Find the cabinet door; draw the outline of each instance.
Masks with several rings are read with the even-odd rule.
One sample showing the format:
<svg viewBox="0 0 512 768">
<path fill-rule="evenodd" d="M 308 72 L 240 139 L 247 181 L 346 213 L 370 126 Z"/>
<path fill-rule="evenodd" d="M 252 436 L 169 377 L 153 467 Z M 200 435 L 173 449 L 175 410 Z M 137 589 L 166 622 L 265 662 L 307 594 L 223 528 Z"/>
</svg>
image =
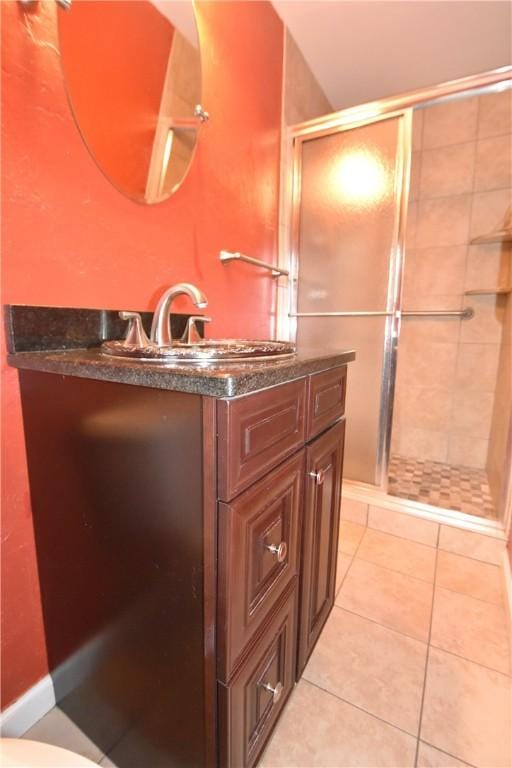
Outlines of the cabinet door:
<svg viewBox="0 0 512 768">
<path fill-rule="evenodd" d="M 334 426 L 307 447 L 306 494 L 304 514 L 300 614 L 298 665 L 298 678 L 302 672 L 334 603 L 341 492 L 344 435 L 345 425 L 344 420 Z"/>
<path fill-rule="evenodd" d="M 297 574 L 300 557 L 299 546 L 300 517 L 304 468 L 304 451 L 302 450 L 228 504 L 219 503 L 218 580 L 218 611 L 217 634 L 218 675 L 222 682 L 227 682 L 248 645 L 259 631 L 283 593 Z"/>
</svg>

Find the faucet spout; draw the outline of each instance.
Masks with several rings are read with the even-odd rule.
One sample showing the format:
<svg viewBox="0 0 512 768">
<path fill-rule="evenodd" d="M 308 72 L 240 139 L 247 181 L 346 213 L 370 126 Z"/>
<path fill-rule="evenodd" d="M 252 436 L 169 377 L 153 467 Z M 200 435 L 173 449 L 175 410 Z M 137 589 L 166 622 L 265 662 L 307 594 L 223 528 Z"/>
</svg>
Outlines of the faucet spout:
<svg viewBox="0 0 512 768">
<path fill-rule="evenodd" d="M 197 287 L 190 283 L 179 283 L 166 290 L 160 299 L 154 314 L 151 330 L 151 341 L 159 346 L 169 346 L 173 343 L 170 320 L 171 306 L 174 299 L 180 295 L 188 295 L 197 308 L 205 308 L 208 303 L 206 296 Z"/>
</svg>

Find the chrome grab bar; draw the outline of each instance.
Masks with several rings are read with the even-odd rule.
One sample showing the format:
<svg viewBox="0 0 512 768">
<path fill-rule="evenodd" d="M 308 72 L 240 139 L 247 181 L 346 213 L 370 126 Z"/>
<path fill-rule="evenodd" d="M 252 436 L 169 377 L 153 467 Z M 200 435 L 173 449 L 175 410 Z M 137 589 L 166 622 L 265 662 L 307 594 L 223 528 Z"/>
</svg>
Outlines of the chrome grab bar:
<svg viewBox="0 0 512 768">
<path fill-rule="evenodd" d="M 239 252 L 230 252 L 223 250 L 219 254 L 219 258 L 221 262 L 225 263 L 236 260 L 245 262 L 271 271 L 273 277 L 287 276 L 289 275 L 289 271 L 255 258 L 243 254 Z"/>
<path fill-rule="evenodd" d="M 304 317 L 390 317 L 394 316 L 409 317 L 459 317 L 464 320 L 474 318 L 474 311 L 472 307 L 467 307 L 462 310 L 410 310 L 393 312 L 391 311 L 351 311 L 329 312 L 305 312 L 289 313 L 289 317 L 295 317 L 299 318 Z"/>
<path fill-rule="evenodd" d="M 417 310 L 401 311 L 401 317 L 458 317 L 462 319 L 470 319 L 474 317 L 474 309 L 471 307 L 467 307 L 462 310 L 436 310 L 432 311 L 426 310 Z"/>
<path fill-rule="evenodd" d="M 372 316 L 381 317 L 392 316 L 396 313 L 388 311 L 343 311 L 339 312 L 320 312 L 290 313 L 288 317 L 361 317 Z"/>
</svg>

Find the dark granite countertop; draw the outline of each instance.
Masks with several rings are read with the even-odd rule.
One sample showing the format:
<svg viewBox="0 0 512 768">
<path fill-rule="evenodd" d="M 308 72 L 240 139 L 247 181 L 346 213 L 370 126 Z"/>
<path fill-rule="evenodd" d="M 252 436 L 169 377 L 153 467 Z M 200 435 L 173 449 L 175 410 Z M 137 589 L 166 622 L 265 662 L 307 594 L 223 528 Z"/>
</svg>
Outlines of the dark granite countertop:
<svg viewBox="0 0 512 768">
<path fill-rule="evenodd" d="M 299 350 L 294 357 L 278 361 L 215 364 L 211 365 L 189 364 L 167 364 L 104 355 L 97 349 L 74 349 L 70 350 L 50 350 L 18 352 L 8 356 L 9 364 L 18 368 L 162 389 L 174 390 L 218 397 L 231 397 L 245 394 L 345 364 L 355 359 L 355 351 L 339 351 Z"/>
<path fill-rule="evenodd" d="M 273 361 L 204 364 L 190 363 L 166 363 L 109 356 L 100 352 L 101 341 L 125 338 L 127 323 L 119 318 L 118 311 L 109 309 L 57 308 L 20 305 L 7 305 L 4 310 L 9 364 L 17 368 L 154 388 L 174 390 L 218 397 L 233 397 L 269 387 L 347 363 L 355 359 L 354 351 L 301 350 L 294 357 Z M 185 328 L 188 315 L 170 314 L 173 338 L 179 338 Z M 152 313 L 142 312 L 142 321 L 148 333 L 151 326 Z M 198 323 L 198 329 L 202 335 L 203 323 Z"/>
</svg>

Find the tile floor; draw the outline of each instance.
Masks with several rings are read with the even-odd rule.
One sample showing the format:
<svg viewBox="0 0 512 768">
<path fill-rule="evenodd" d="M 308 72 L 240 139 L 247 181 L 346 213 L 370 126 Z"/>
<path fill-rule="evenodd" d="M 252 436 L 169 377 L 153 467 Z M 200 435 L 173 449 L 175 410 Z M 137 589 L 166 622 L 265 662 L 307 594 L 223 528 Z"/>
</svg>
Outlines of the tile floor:
<svg viewBox="0 0 512 768">
<path fill-rule="evenodd" d="M 279 724 L 260 763 L 260 768 L 382 768 L 442 768 L 472 766 L 479 768 L 509 768 L 511 764 L 511 708 L 512 694 L 508 628 L 500 567 L 366 527 L 346 519 L 340 525 L 336 603 L 301 680 L 290 697 Z M 84 755 L 103 766 L 114 765 L 57 707 L 26 733 L 25 737 L 61 745 Z"/>
<path fill-rule="evenodd" d="M 260 768 L 287 768 L 398 767 L 439 768 L 474 766 L 485 768 L 510 768 L 512 752 L 512 736 L 509 632 L 500 567 L 378 531 L 348 520 L 341 520 L 336 603 L 313 654 L 260 763 Z"/>
<path fill-rule="evenodd" d="M 496 519 L 496 514 L 490 493 L 486 472 L 484 470 L 446 464 L 441 462 L 425 461 L 393 455 L 390 460 L 388 494 L 470 514 L 489 519 Z"/>
</svg>

